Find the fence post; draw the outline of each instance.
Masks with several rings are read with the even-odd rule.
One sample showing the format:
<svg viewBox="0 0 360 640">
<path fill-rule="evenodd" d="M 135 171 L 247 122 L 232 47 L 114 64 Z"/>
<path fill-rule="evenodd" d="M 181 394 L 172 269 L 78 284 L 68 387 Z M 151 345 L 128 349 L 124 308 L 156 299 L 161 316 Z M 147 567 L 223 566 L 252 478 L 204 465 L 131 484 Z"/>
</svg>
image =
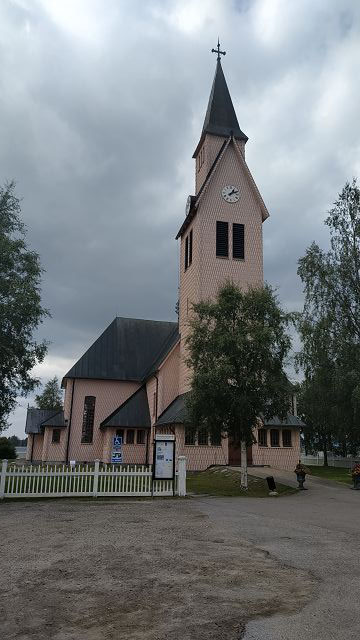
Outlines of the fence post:
<svg viewBox="0 0 360 640">
<path fill-rule="evenodd" d="M 96 498 L 97 496 L 98 487 L 99 469 L 99 463 L 100 463 L 99 459 L 95 459 L 94 474 L 93 493 L 93 497 Z"/>
<path fill-rule="evenodd" d="M 179 456 L 178 459 L 178 494 L 181 498 L 186 496 L 186 457 L 184 456 Z"/>
<path fill-rule="evenodd" d="M 5 489 L 5 484 L 6 476 L 8 461 L 9 460 L 5 459 L 3 460 L 2 461 L 2 468 L 0 480 L 0 499 L 4 499 Z"/>
</svg>

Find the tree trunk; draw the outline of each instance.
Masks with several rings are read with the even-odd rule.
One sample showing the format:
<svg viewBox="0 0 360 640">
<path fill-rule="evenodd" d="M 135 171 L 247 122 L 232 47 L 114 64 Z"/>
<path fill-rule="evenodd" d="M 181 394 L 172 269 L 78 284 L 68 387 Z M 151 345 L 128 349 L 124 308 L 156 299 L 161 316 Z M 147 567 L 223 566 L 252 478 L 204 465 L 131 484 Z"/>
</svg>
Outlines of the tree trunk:
<svg viewBox="0 0 360 640">
<path fill-rule="evenodd" d="M 245 441 L 241 441 L 241 487 L 244 491 L 248 489 L 248 481 L 247 460 L 247 450 L 246 443 Z"/>
</svg>

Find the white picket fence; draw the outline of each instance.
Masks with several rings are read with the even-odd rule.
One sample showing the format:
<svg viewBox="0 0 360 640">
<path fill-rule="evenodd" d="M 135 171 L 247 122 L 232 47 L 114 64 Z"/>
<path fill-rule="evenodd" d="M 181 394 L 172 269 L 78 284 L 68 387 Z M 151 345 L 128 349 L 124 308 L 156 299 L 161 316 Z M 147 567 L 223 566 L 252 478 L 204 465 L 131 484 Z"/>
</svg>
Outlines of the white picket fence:
<svg viewBox="0 0 360 640">
<path fill-rule="evenodd" d="M 7 498 L 75 497 L 158 496 L 186 495 L 186 460 L 184 456 L 178 456 L 178 468 L 174 481 L 165 479 L 153 480 L 152 468 L 140 465 L 100 465 L 99 460 L 95 461 L 94 466 L 80 464 L 68 467 L 64 465 L 28 466 L 8 465 L 8 460 L 3 460 L 0 478 L 0 499 Z"/>
<path fill-rule="evenodd" d="M 328 456 L 328 466 L 333 467 L 339 467 L 351 469 L 360 462 L 360 458 L 347 458 L 335 457 Z M 306 465 L 313 466 L 324 466 L 324 460 L 323 456 L 311 456 L 301 455 L 301 462 Z"/>
</svg>

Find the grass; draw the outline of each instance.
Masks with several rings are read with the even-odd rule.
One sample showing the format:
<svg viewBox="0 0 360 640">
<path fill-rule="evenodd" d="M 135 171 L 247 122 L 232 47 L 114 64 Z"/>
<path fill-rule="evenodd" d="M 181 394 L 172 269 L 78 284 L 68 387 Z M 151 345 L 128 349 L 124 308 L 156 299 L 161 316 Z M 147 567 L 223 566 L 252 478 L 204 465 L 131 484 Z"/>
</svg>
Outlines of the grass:
<svg viewBox="0 0 360 640">
<path fill-rule="evenodd" d="M 187 493 L 200 494 L 205 494 L 215 496 L 256 497 L 263 498 L 269 496 L 269 490 L 265 479 L 248 476 L 248 491 L 245 491 L 240 488 L 240 472 L 235 471 L 224 467 L 215 467 L 202 472 L 187 472 Z M 277 490 L 280 495 L 289 495 L 297 492 L 297 489 L 277 483 Z"/>
<path fill-rule="evenodd" d="M 332 467 L 314 466 L 306 465 L 309 469 L 311 471 L 311 475 L 322 478 L 328 479 L 349 485 L 351 485 L 352 481 L 351 470 L 347 468 L 339 467 Z"/>
</svg>

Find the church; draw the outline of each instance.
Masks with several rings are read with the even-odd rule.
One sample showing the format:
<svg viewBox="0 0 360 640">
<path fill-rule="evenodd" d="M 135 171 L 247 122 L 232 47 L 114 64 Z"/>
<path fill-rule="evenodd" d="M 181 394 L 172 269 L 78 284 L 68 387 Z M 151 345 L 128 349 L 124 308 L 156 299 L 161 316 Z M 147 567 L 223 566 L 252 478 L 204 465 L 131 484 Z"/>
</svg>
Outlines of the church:
<svg viewBox="0 0 360 640">
<path fill-rule="evenodd" d="M 176 236 L 180 241 L 180 289 L 178 322 L 172 322 L 116 317 L 82 356 L 63 377 L 62 385 L 65 390 L 63 411 L 28 409 L 25 431 L 28 435 L 27 459 L 32 462 L 91 462 L 98 459 L 105 463 L 112 462 L 112 445 L 116 434 L 122 438 L 122 462 L 126 464 L 152 464 L 154 435 L 160 433 L 174 434 L 176 438 L 176 455 L 185 455 L 187 469 L 202 470 L 212 465 L 235 465 L 240 463 L 240 449 L 226 438 L 213 439 L 205 430 L 186 429 L 186 397 L 191 385 L 191 374 L 186 365 L 186 340 L 192 303 L 215 297 L 220 286 L 229 278 L 242 288 L 263 285 L 263 252 L 262 225 L 270 216 L 245 160 L 245 148 L 248 138 L 240 128 L 222 68 L 220 47 L 218 43 L 216 68 L 202 131 L 193 156 L 195 163 L 195 193 L 187 198 L 185 218 L 179 226 Z M 291 411 L 285 420 L 274 419 L 258 424 L 255 430 L 256 443 L 248 449 L 248 463 L 255 465 L 266 465 L 293 470 L 300 456 L 300 430 L 303 424 L 296 414 L 296 402 L 294 398 Z"/>
</svg>

